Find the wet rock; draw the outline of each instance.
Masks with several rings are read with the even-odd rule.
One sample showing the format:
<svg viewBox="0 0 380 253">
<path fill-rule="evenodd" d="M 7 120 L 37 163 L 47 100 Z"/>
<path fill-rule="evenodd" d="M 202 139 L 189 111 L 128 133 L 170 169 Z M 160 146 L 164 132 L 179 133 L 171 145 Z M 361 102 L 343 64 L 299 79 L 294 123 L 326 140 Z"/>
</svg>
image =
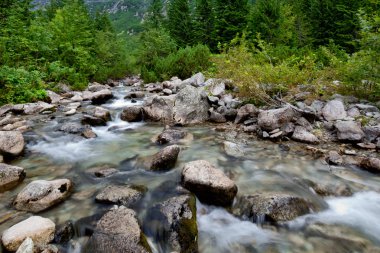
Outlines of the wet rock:
<svg viewBox="0 0 380 253">
<path fill-rule="evenodd" d="M 178 157 L 178 155 L 180 151 L 180 147 L 177 145 L 170 145 L 172 146 L 165 147 L 152 157 L 152 161 L 149 167 L 151 171 L 152 170 L 157 171 L 168 170 L 172 169 L 174 167 Z"/>
<path fill-rule="evenodd" d="M 351 188 L 347 185 L 343 183 L 338 182 L 336 183 L 327 183 L 329 184 L 321 183 L 317 183 L 307 179 L 295 179 L 296 182 L 301 184 L 302 185 L 306 188 L 311 188 L 317 194 L 323 197 L 332 196 L 337 196 L 335 197 L 344 196 L 352 196 L 352 192 Z"/>
<path fill-rule="evenodd" d="M 326 162 L 329 164 L 334 165 L 342 165 L 343 163 L 343 159 L 341 155 L 336 151 L 330 151 L 327 156 L 326 158 Z"/>
<path fill-rule="evenodd" d="M 225 116 L 215 111 L 211 111 L 210 113 L 209 120 L 210 122 L 219 123 L 223 123 L 227 122 L 227 120 Z"/>
<path fill-rule="evenodd" d="M 34 245 L 33 240 L 29 237 L 27 237 L 20 246 L 17 250 L 16 253 L 34 253 Z"/>
<path fill-rule="evenodd" d="M 238 189 L 234 182 L 230 179 L 220 170 L 216 168 L 208 162 L 203 160 L 199 160 L 191 162 L 185 164 L 183 168 L 182 173 L 181 181 L 183 186 L 187 189 L 196 194 L 199 199 L 203 202 L 210 204 L 224 206 L 228 206 L 232 204 L 233 200 L 237 193 Z"/>
<path fill-rule="evenodd" d="M 124 109 L 121 115 L 121 119 L 125 121 L 132 122 L 137 122 L 142 121 L 143 117 L 143 111 L 142 107 L 138 106 L 131 106 L 133 107 L 128 107 Z"/>
<path fill-rule="evenodd" d="M 130 99 L 134 98 L 136 99 L 140 99 L 145 97 L 145 93 L 142 91 L 136 91 L 128 93 L 125 97 L 125 99 Z"/>
<path fill-rule="evenodd" d="M 18 131 L 0 131 L 0 154 L 4 155 L 17 156 L 21 154 L 23 152 L 25 144 L 23 135 Z"/>
<path fill-rule="evenodd" d="M 264 130 L 271 131 L 277 128 L 280 128 L 292 120 L 295 115 L 295 114 L 292 108 L 288 107 L 284 107 L 284 108 L 269 110 L 260 112 L 258 116 L 258 125 Z"/>
<path fill-rule="evenodd" d="M 56 93 L 52 91 L 48 90 L 47 92 L 48 98 L 49 96 L 50 101 L 52 104 L 56 104 L 59 103 L 60 100 L 63 99 L 61 96 Z"/>
<path fill-rule="evenodd" d="M 237 202 L 234 206 L 234 214 L 253 221 L 254 222 L 266 221 L 267 222 L 282 222 L 292 220 L 299 216 L 304 215 L 310 212 L 310 206 L 308 202 L 304 199 L 297 196 L 284 193 L 261 193 L 263 194 L 246 195 L 239 197 Z"/>
<path fill-rule="evenodd" d="M 84 131 L 88 128 L 78 123 L 70 122 L 62 125 L 59 130 L 66 133 L 75 134 L 80 134 L 84 132 Z"/>
<path fill-rule="evenodd" d="M 248 104 L 243 106 L 237 111 L 237 115 L 235 119 L 235 124 L 237 124 L 241 123 L 250 118 L 258 117 L 259 111 L 255 106 L 251 104 Z"/>
<path fill-rule="evenodd" d="M 377 126 L 367 126 L 363 128 L 363 130 L 365 134 L 367 140 L 371 142 L 375 141 L 379 136 L 380 138 L 380 125 L 375 125 Z"/>
<path fill-rule="evenodd" d="M 337 131 L 337 136 L 339 140 L 344 141 L 360 142 L 364 137 L 365 135 L 361 128 L 360 124 L 354 121 L 337 121 L 334 126 L 336 127 Z"/>
<path fill-rule="evenodd" d="M 173 120 L 173 109 L 175 96 L 171 95 L 173 96 L 157 97 L 159 96 L 154 97 L 151 103 L 146 104 L 143 108 L 144 119 L 150 121 L 155 121 L 172 122 Z"/>
<path fill-rule="evenodd" d="M 375 173 L 380 173 L 380 159 L 372 157 L 366 157 L 362 159 L 360 163 L 360 167 L 370 172 Z"/>
<path fill-rule="evenodd" d="M 345 110 L 345 107 L 342 101 L 335 99 L 337 100 L 332 100 L 327 103 L 322 110 L 323 117 L 328 121 L 332 121 L 344 119 L 347 117 L 347 114 Z"/>
<path fill-rule="evenodd" d="M 75 235 L 75 231 L 73 223 L 70 221 L 68 221 L 63 224 L 57 227 L 54 237 L 54 243 L 61 244 L 69 242 L 74 236 Z"/>
<path fill-rule="evenodd" d="M 25 220 L 14 225 L 8 229 L 3 232 L 2 239 L 3 244 L 5 248 L 9 251 L 16 251 L 26 238 L 31 238 L 35 244 L 40 244 L 45 245 L 52 241 L 54 237 L 55 228 L 55 224 L 49 219 L 38 216 L 33 216 Z"/>
<path fill-rule="evenodd" d="M 94 132 L 89 128 L 85 128 L 82 132 L 81 134 L 84 138 L 89 139 L 96 138 L 97 136 L 95 132 Z"/>
<path fill-rule="evenodd" d="M 358 235 L 358 233 L 351 229 L 340 225 L 334 225 L 322 224 L 318 223 L 316 224 L 312 224 L 307 227 L 305 232 L 308 237 L 320 237 L 333 240 L 341 243 L 346 248 L 347 252 L 363 252 L 363 249 L 367 248 L 370 242 L 362 237 Z"/>
<path fill-rule="evenodd" d="M 307 131 L 307 129 L 301 126 L 296 126 L 292 136 L 292 139 L 297 141 L 312 144 L 317 144 L 319 143 L 319 139 L 314 135 L 311 133 Z"/>
<path fill-rule="evenodd" d="M 132 210 L 122 206 L 116 207 L 107 212 L 98 222 L 96 228 L 87 245 L 84 252 L 99 253 L 109 252 L 118 253 L 147 253 L 152 252 L 149 245 L 146 240 L 145 236 L 142 232 L 136 217 L 136 213 Z"/>
<path fill-rule="evenodd" d="M 88 99 L 92 101 L 93 104 L 102 104 L 109 100 L 109 99 L 113 98 L 113 95 L 111 91 L 107 89 L 103 89 L 103 90 L 98 91 L 91 94 L 88 98 Z"/>
<path fill-rule="evenodd" d="M 93 83 L 92 83 L 88 86 L 87 90 L 91 92 L 96 92 L 108 89 L 111 87 L 107 85 L 103 85 L 95 82 Z"/>
<path fill-rule="evenodd" d="M 181 90 L 177 95 L 175 101 L 173 111 L 173 116 L 175 123 L 183 125 L 196 124 L 202 123 L 208 120 L 208 111 L 210 107 L 208 101 L 207 96 L 204 91 L 200 88 L 196 88 L 192 86 L 187 86 Z"/>
<path fill-rule="evenodd" d="M 143 194 L 143 191 L 137 187 L 126 186 L 122 186 L 110 185 L 105 188 L 97 195 L 95 199 L 97 202 L 104 203 L 122 205 L 127 206 L 127 207 L 132 205 L 142 198 Z"/>
<path fill-rule="evenodd" d="M 24 107 L 24 114 L 30 115 L 35 114 L 41 113 L 45 111 L 55 111 L 56 107 L 56 105 L 52 105 L 44 102 L 36 102 L 38 103 L 33 103 L 25 104 Z"/>
<path fill-rule="evenodd" d="M 158 136 L 156 142 L 160 144 L 175 143 L 184 138 L 187 134 L 187 132 L 183 130 L 177 129 L 172 129 L 168 128 L 170 129 L 166 129 L 159 135 Z"/>
<path fill-rule="evenodd" d="M 224 141 L 223 144 L 223 148 L 226 154 L 233 157 L 239 158 L 244 157 L 244 150 L 241 145 L 232 142 L 226 141 Z"/>
<path fill-rule="evenodd" d="M 66 116 L 71 116 L 77 113 L 76 109 L 71 109 L 67 111 L 64 113 Z"/>
<path fill-rule="evenodd" d="M 151 225 L 150 230 L 162 245 L 160 245 L 164 252 L 198 253 L 198 246 L 197 241 L 198 237 L 198 233 L 196 217 L 196 206 L 195 197 L 190 194 L 183 194 L 185 195 L 176 196 L 154 206 L 150 209 L 147 216 Z"/>
<path fill-rule="evenodd" d="M 34 181 L 27 185 L 17 196 L 13 204 L 17 210 L 27 211 L 35 213 L 45 210 L 63 201 L 68 198 L 71 192 L 72 188 L 72 184 L 70 180 L 66 179 L 59 179 L 51 181 L 39 180 Z"/>
<path fill-rule="evenodd" d="M 99 166 L 101 167 L 96 167 L 88 169 L 86 172 L 92 174 L 97 177 L 104 178 L 102 177 L 107 177 L 119 172 L 120 171 L 116 169 L 111 166 Z"/>
<path fill-rule="evenodd" d="M 7 191 L 15 187 L 25 179 L 26 174 L 24 169 L 20 167 L 13 166 L 2 163 L 0 163 L 0 193 Z"/>
<path fill-rule="evenodd" d="M 89 114 L 83 115 L 82 121 L 81 119 L 82 124 L 88 124 L 92 126 L 103 126 L 107 125 L 107 122 L 111 120 L 111 118 L 110 111 L 104 108 L 100 107 L 96 107 L 95 109 L 89 112 Z"/>
</svg>

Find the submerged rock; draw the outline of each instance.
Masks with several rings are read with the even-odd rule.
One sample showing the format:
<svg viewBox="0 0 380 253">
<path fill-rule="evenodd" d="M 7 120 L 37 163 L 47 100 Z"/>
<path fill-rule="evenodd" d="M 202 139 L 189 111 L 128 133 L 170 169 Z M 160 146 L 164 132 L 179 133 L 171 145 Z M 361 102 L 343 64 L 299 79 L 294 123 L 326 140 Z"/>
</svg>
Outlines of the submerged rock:
<svg viewBox="0 0 380 253">
<path fill-rule="evenodd" d="M 347 114 L 345 110 L 345 107 L 342 101 L 335 99 L 337 100 L 332 100 L 330 101 L 323 107 L 322 112 L 324 118 L 328 121 L 332 121 L 345 119 L 347 116 Z"/>
<path fill-rule="evenodd" d="M 292 195 L 284 193 L 262 193 L 264 194 L 244 195 L 239 197 L 237 202 L 234 206 L 234 214 L 253 221 L 254 222 L 282 222 L 292 220 L 297 217 L 306 214 L 310 212 L 310 204 L 304 199 L 297 196 Z"/>
<path fill-rule="evenodd" d="M 230 179 L 220 170 L 216 168 L 208 162 L 203 160 L 200 160 L 191 162 L 185 164 L 182 172 L 182 176 L 181 181 L 183 186 L 192 192 L 203 202 L 214 205 L 227 206 L 231 205 L 235 196 L 236 196 L 238 189 L 234 182 Z"/>
<path fill-rule="evenodd" d="M 14 225 L 8 229 L 3 232 L 2 238 L 2 242 L 5 248 L 9 251 L 16 251 L 26 238 L 31 238 L 35 244 L 40 244 L 45 245 L 52 241 L 54 237 L 55 229 L 55 224 L 49 219 L 38 216 L 33 216 L 25 220 Z"/>
<path fill-rule="evenodd" d="M 223 148 L 226 154 L 233 157 L 240 158 L 244 156 L 244 150 L 241 145 L 232 142 L 226 141 L 224 142 L 223 143 Z"/>
<path fill-rule="evenodd" d="M 176 196 L 154 206 L 148 210 L 147 218 L 149 222 L 149 229 L 153 236 L 158 239 L 164 252 L 196 253 L 198 252 L 198 246 L 197 242 L 198 238 L 198 233 L 196 217 L 196 204 L 195 197 L 190 194 L 183 194 L 185 195 Z"/>
<path fill-rule="evenodd" d="M 26 174 L 24 169 L 20 167 L 8 165 L 3 163 L 0 163 L 0 193 L 4 192 L 11 189 L 15 187 L 25 179 Z"/>
<path fill-rule="evenodd" d="M 17 156 L 21 154 L 23 152 L 25 144 L 23 135 L 18 131 L 0 131 L 0 154 L 4 155 Z"/>
<path fill-rule="evenodd" d="M 71 192 L 72 188 L 72 184 L 70 180 L 66 179 L 59 179 L 53 181 L 37 180 L 32 182 L 25 187 L 17 196 L 13 204 L 17 210 L 27 211 L 35 213 L 45 210 L 63 201 L 68 198 Z"/>
<path fill-rule="evenodd" d="M 360 124 L 354 121 L 339 121 L 335 123 L 335 126 L 337 130 L 337 135 L 339 140 L 344 141 L 360 142 L 363 139 L 365 135 L 361 128 Z"/>
<path fill-rule="evenodd" d="M 127 207 L 132 205 L 142 198 L 143 194 L 143 189 L 139 189 L 136 187 L 126 186 L 122 186 L 110 185 L 103 189 L 95 198 L 97 202 L 104 203 L 122 205 L 127 206 Z"/>
<path fill-rule="evenodd" d="M 59 225 L 56 230 L 54 237 L 54 243 L 56 243 L 60 244 L 69 242 L 74 236 L 75 234 L 75 229 L 73 223 L 70 221 L 68 221 L 63 224 Z"/>
<path fill-rule="evenodd" d="M 116 207 L 107 212 L 98 222 L 94 232 L 84 250 L 87 253 L 102 253 L 106 252 L 121 253 L 148 253 L 152 252 L 140 227 L 134 211 L 125 207 L 121 206 L 120 207 Z"/>
<path fill-rule="evenodd" d="M 292 108 L 288 107 L 284 107 L 284 108 L 269 110 L 260 112 L 258 116 L 258 124 L 261 128 L 262 129 L 268 131 L 272 131 L 278 128 L 280 128 L 292 120 L 295 115 L 295 114 Z"/>
<path fill-rule="evenodd" d="M 172 129 L 168 128 L 170 129 L 166 129 L 160 134 L 159 134 L 156 140 L 157 143 L 161 144 L 174 143 L 184 138 L 185 138 L 188 133 L 184 130 L 178 129 Z"/>
<path fill-rule="evenodd" d="M 210 107 L 207 97 L 206 93 L 200 88 L 196 88 L 192 86 L 188 85 L 179 92 L 176 97 L 173 109 L 173 114 L 174 122 L 178 124 L 184 125 L 197 124 L 205 122 L 208 120 L 208 111 Z"/>
</svg>

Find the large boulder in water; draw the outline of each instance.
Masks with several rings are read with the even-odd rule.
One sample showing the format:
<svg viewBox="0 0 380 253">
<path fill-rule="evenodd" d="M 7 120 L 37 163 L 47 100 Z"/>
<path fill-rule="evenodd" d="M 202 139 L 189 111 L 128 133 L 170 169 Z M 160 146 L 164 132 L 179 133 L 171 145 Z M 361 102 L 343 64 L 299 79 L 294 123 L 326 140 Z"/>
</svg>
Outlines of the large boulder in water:
<svg viewBox="0 0 380 253">
<path fill-rule="evenodd" d="M 128 107 L 124 109 L 120 117 L 121 119 L 122 120 L 130 122 L 137 122 L 142 121 L 143 117 L 143 111 L 142 107 L 138 106 L 131 106 L 133 107 Z"/>
<path fill-rule="evenodd" d="M 234 214 L 243 218 L 252 220 L 254 222 L 264 221 L 271 222 L 282 222 L 291 220 L 299 216 L 306 214 L 310 212 L 310 204 L 306 200 L 302 198 L 297 196 L 284 193 L 262 193 L 264 194 L 244 195 L 239 197 L 237 202 L 234 206 Z"/>
<path fill-rule="evenodd" d="M 275 109 L 263 111 L 259 113 L 258 118 L 258 125 L 259 125 L 261 129 L 268 131 L 272 131 L 278 128 L 280 128 L 291 121 L 295 115 L 295 114 L 294 110 L 290 107 L 285 107 L 283 108 Z"/>
<path fill-rule="evenodd" d="M 25 179 L 26 174 L 24 169 L 20 167 L 8 165 L 3 163 L 0 163 L 0 193 L 11 189 L 15 187 Z"/>
<path fill-rule="evenodd" d="M 153 121 L 157 122 L 158 121 L 167 122 L 169 123 L 173 121 L 173 109 L 174 105 L 175 95 L 170 95 L 172 96 L 167 96 L 163 97 L 157 96 L 153 98 L 151 102 L 146 103 L 143 108 L 144 119 L 148 121 Z"/>
<path fill-rule="evenodd" d="M 84 98 L 85 99 L 91 100 L 93 104 L 102 104 L 106 102 L 113 97 L 112 91 L 108 89 L 103 89 L 86 95 Z"/>
<path fill-rule="evenodd" d="M 21 154 L 23 152 L 25 144 L 23 135 L 18 131 L 0 131 L 0 154 L 6 155 L 17 156 Z"/>
<path fill-rule="evenodd" d="M 168 170 L 174 167 L 178 157 L 178 155 L 180 151 L 180 147 L 177 145 L 172 145 L 164 148 L 154 155 L 153 154 L 152 160 L 150 165 L 150 169 L 155 171 Z"/>
<path fill-rule="evenodd" d="M 27 211 L 35 213 L 40 212 L 49 208 L 63 201 L 69 197 L 72 189 L 72 184 L 70 180 L 66 179 L 60 179 L 51 181 L 42 180 L 38 180 L 34 181 L 29 184 L 19 193 L 14 201 L 14 205 L 17 210 Z"/>
<path fill-rule="evenodd" d="M 238 189 L 234 182 L 230 179 L 220 170 L 216 168 L 208 162 L 203 160 L 200 160 L 191 162 L 185 164 L 182 172 L 182 176 L 181 181 L 183 186 L 192 192 L 203 202 L 214 205 L 227 206 L 231 205 L 235 196 L 236 196 Z"/>
<path fill-rule="evenodd" d="M 23 242 L 28 237 L 32 239 L 34 243 L 42 245 L 46 245 L 54 239 L 55 228 L 55 224 L 49 219 L 38 216 L 33 216 L 25 220 L 14 225 L 8 229 L 3 232 L 2 237 L 2 242 L 4 246 L 7 250 L 12 252 L 16 251 Z"/>
<path fill-rule="evenodd" d="M 197 238 L 198 240 L 198 233 L 196 217 L 196 204 L 195 197 L 191 194 L 183 194 L 183 195 L 172 197 L 165 201 L 154 206 L 148 210 L 147 219 L 150 233 L 160 242 L 163 252 L 197 253 L 198 249 Z"/>
<path fill-rule="evenodd" d="M 208 115 L 208 111 L 210 107 L 208 100 L 207 95 L 202 88 L 196 88 L 192 86 L 188 85 L 180 91 L 177 95 L 175 101 L 173 111 L 174 122 L 181 125 L 199 124 L 207 121 L 209 116 Z"/>
<path fill-rule="evenodd" d="M 82 124 L 88 124 L 92 126 L 103 126 L 107 125 L 107 122 L 111 120 L 111 115 L 109 110 L 101 107 L 95 107 L 94 109 L 89 112 L 89 113 L 84 115 L 82 119 Z"/>
<path fill-rule="evenodd" d="M 179 129 L 166 128 L 161 134 L 159 134 L 155 140 L 157 143 L 162 145 L 164 144 L 171 143 L 175 143 L 185 138 L 188 134 L 185 130 Z"/>
<path fill-rule="evenodd" d="M 152 252 L 144 234 L 142 232 L 136 217 L 136 213 L 132 210 L 122 206 L 116 207 L 107 212 L 98 222 L 94 232 L 89 241 L 84 251 L 90 253 L 102 253 L 106 252 L 119 253 L 148 253 Z"/>
<path fill-rule="evenodd" d="M 338 139 L 342 141 L 359 142 L 366 136 L 361 128 L 360 124 L 354 121 L 339 121 L 335 123 L 335 126 L 337 130 L 337 135 Z"/>
<path fill-rule="evenodd" d="M 328 121 L 340 120 L 345 118 L 347 117 L 347 113 L 345 109 L 345 107 L 342 101 L 337 99 L 329 101 L 324 107 L 323 106 L 322 113 L 323 117 Z"/>
</svg>

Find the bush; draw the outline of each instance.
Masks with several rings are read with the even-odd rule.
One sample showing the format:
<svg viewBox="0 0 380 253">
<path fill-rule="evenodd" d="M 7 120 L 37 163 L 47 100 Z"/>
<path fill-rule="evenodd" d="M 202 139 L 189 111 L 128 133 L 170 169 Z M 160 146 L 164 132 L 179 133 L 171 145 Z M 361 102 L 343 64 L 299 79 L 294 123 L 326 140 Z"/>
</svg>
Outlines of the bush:
<svg viewBox="0 0 380 253">
<path fill-rule="evenodd" d="M 2 66 L 0 69 L 0 104 L 13 103 L 23 103 L 36 101 L 45 99 L 47 95 L 44 89 L 44 84 L 42 80 L 43 76 L 40 72 L 36 71 L 28 71 L 22 68 L 11 68 L 7 66 Z"/>
</svg>

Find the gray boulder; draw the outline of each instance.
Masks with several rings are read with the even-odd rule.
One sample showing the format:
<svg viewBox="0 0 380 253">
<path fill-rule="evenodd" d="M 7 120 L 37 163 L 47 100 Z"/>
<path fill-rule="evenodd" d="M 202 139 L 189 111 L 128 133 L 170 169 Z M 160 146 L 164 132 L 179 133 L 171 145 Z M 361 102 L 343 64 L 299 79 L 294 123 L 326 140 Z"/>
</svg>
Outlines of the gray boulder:
<svg viewBox="0 0 380 253">
<path fill-rule="evenodd" d="M 124 109 L 121 115 L 121 119 L 125 121 L 132 122 L 137 122 L 142 121 L 143 117 L 143 111 L 142 107 L 138 106 L 131 106 L 133 107 L 128 107 Z"/>
<path fill-rule="evenodd" d="M 335 99 L 337 100 L 332 100 L 327 103 L 322 110 L 323 117 L 328 121 L 332 121 L 344 119 L 348 116 L 347 115 L 344 104 L 343 103 L 341 100 Z"/>
<path fill-rule="evenodd" d="M 290 107 L 283 107 L 285 108 L 275 109 L 271 110 L 261 111 L 258 116 L 258 124 L 261 128 L 262 129 L 268 131 L 272 131 L 278 128 L 280 128 L 291 121 L 295 115 L 295 114 L 294 110 Z"/>
<path fill-rule="evenodd" d="M 237 124 L 241 123 L 250 118 L 254 118 L 258 116 L 259 112 L 259 110 L 252 104 L 248 104 L 243 106 L 238 109 L 236 118 L 235 119 L 235 124 Z"/>
<path fill-rule="evenodd" d="M 84 132 L 89 127 L 84 126 L 79 123 L 71 122 L 69 122 L 64 124 L 58 129 L 61 131 L 66 133 L 75 134 L 80 134 Z"/>
<path fill-rule="evenodd" d="M 52 241 L 54 237 L 55 229 L 55 224 L 49 219 L 38 216 L 33 216 L 16 224 L 11 227 L 3 232 L 2 237 L 2 242 L 4 246 L 7 250 L 12 252 L 16 251 L 26 238 L 31 238 L 35 244 L 45 245 Z"/>
<path fill-rule="evenodd" d="M 128 206 L 132 205 L 142 198 L 143 194 L 143 189 L 139 189 L 138 187 L 126 186 L 122 186 L 110 185 L 105 188 L 97 195 L 95 199 L 97 202 L 104 203 Z"/>
<path fill-rule="evenodd" d="M 16 253 L 34 253 L 34 244 L 33 240 L 29 237 L 27 237 L 20 246 L 17 250 Z"/>
<path fill-rule="evenodd" d="M 49 96 L 50 101 L 52 104 L 56 104 L 60 102 L 59 101 L 63 99 L 61 96 L 56 93 L 52 91 L 48 90 L 47 92 L 48 98 Z"/>
<path fill-rule="evenodd" d="M 313 144 L 317 144 L 319 143 L 319 139 L 305 128 L 301 126 L 296 126 L 292 136 L 292 139 L 296 141 Z"/>
<path fill-rule="evenodd" d="M 8 165 L 3 163 L 0 163 L 0 193 L 7 191 L 15 187 L 25 179 L 26 174 L 24 169 L 20 167 Z"/>
<path fill-rule="evenodd" d="M 92 93 L 88 98 L 88 99 L 92 101 L 93 104 L 102 104 L 108 101 L 108 100 L 113 98 L 113 95 L 111 90 L 107 89 L 103 89 Z"/>
<path fill-rule="evenodd" d="M 35 114 L 41 113 L 45 111 L 55 111 L 56 107 L 56 105 L 52 105 L 44 102 L 39 101 L 41 102 L 33 103 L 29 103 L 24 105 L 24 114 L 30 115 Z"/>
<path fill-rule="evenodd" d="M 359 142 L 366 136 L 361 128 L 360 124 L 354 121 L 339 121 L 335 123 L 335 126 L 337 130 L 337 135 L 338 139 L 342 141 Z"/>
<path fill-rule="evenodd" d="M 107 252 L 120 253 L 148 253 L 152 252 L 144 234 L 142 232 L 137 219 L 136 214 L 133 210 L 120 206 L 121 207 L 116 207 L 107 212 L 98 222 L 94 232 L 85 248 L 84 252 L 99 253 Z"/>
<path fill-rule="evenodd" d="M 182 82 L 185 83 L 198 87 L 203 85 L 201 84 L 204 84 L 205 80 L 205 78 L 203 74 L 199 72 L 200 73 L 198 73 L 187 79 Z"/>
<path fill-rule="evenodd" d="M 147 103 L 143 108 L 144 119 L 149 121 L 153 121 L 157 122 L 158 121 L 167 122 L 169 123 L 173 121 L 173 109 L 174 105 L 175 95 L 171 95 L 171 96 L 160 97 L 158 96 L 154 97 L 151 102 Z"/>
<path fill-rule="evenodd" d="M 203 202 L 210 204 L 224 206 L 228 206 L 232 204 L 233 200 L 237 193 L 238 189 L 234 182 L 230 179 L 220 170 L 216 168 L 208 162 L 203 160 L 200 160 L 191 162 L 185 164 L 182 171 L 181 182 L 184 187 L 192 192 Z"/>
<path fill-rule="evenodd" d="M 167 128 L 169 129 L 165 129 L 161 134 L 159 134 L 156 140 L 156 142 L 160 144 L 175 143 L 184 138 L 185 138 L 188 133 L 186 131 L 178 129 L 173 129 Z"/>
<path fill-rule="evenodd" d="M 375 141 L 379 136 L 380 138 L 380 125 L 375 125 L 377 126 L 367 126 L 363 128 L 363 130 L 365 134 L 367 140 L 371 142 Z"/>
<path fill-rule="evenodd" d="M 69 197 L 71 193 L 72 188 L 72 184 L 70 180 L 66 179 L 59 179 L 53 181 L 37 180 L 32 182 L 25 187 L 17 196 L 13 203 L 17 210 L 27 211 L 37 213 L 47 209 L 63 201 Z"/>
<path fill-rule="evenodd" d="M 198 238 L 198 233 L 196 217 L 196 204 L 195 197 L 190 194 L 184 194 L 182 195 L 173 197 L 163 202 L 156 205 L 149 209 L 147 217 L 151 224 L 156 224 L 155 228 L 151 225 L 150 229 L 155 236 L 162 245 L 160 245 L 164 252 L 198 253 L 198 246 L 197 242 Z"/>
<path fill-rule="evenodd" d="M 88 86 L 87 90 L 91 92 L 97 92 L 103 90 L 108 89 L 111 87 L 107 85 L 103 85 L 95 82 L 93 83 L 92 83 Z"/>
<path fill-rule="evenodd" d="M 227 120 L 225 116 L 213 110 L 210 113 L 209 120 L 210 122 L 219 123 L 223 123 L 227 122 Z"/>
<path fill-rule="evenodd" d="M 17 156 L 21 154 L 23 152 L 25 144 L 23 135 L 18 131 L 0 131 L 0 154 L 4 155 Z"/>
<path fill-rule="evenodd" d="M 178 124 L 184 125 L 197 124 L 205 122 L 208 120 L 208 111 L 210 107 L 207 97 L 206 93 L 200 88 L 196 88 L 192 86 L 188 85 L 179 92 L 176 97 L 173 109 L 173 114 L 174 122 Z"/>
<path fill-rule="evenodd" d="M 380 159 L 373 157 L 366 157 L 362 159 L 359 166 L 363 169 L 373 173 L 380 173 Z"/>
<path fill-rule="evenodd" d="M 109 110 L 101 107 L 95 107 L 94 109 L 89 112 L 89 114 L 85 114 L 82 119 L 82 124 L 88 124 L 92 126 L 103 126 L 107 125 L 107 122 L 111 120 L 111 115 Z"/>
<path fill-rule="evenodd" d="M 282 222 L 292 220 L 297 217 L 306 214 L 310 212 L 310 204 L 304 199 L 297 196 L 292 195 L 284 193 L 264 193 L 262 194 L 246 195 L 239 197 L 237 202 L 234 206 L 234 214 L 250 220 L 254 222 L 264 221 L 269 222 Z"/>
</svg>

